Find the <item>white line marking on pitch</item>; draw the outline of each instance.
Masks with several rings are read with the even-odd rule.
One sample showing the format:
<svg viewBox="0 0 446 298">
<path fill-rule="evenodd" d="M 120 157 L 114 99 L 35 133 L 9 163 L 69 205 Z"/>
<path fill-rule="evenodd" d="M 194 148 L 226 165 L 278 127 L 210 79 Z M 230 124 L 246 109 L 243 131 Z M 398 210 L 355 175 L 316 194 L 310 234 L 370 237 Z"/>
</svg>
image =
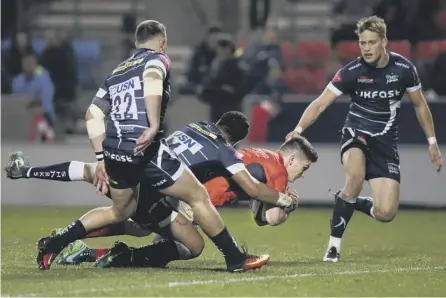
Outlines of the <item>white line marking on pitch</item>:
<svg viewBox="0 0 446 298">
<path fill-rule="evenodd" d="M 283 275 L 255 276 L 251 277 L 231 278 L 220 280 L 222 279 L 198 280 L 173 282 L 169 282 L 160 284 L 152 284 L 134 285 L 115 287 L 108 287 L 100 289 L 88 288 L 74 290 L 60 291 L 44 293 L 33 293 L 18 295 L 24 297 L 45 296 L 74 295 L 86 293 L 111 292 L 133 290 L 140 290 L 154 288 L 169 288 L 195 286 L 214 284 L 227 284 L 247 282 L 253 282 L 269 280 L 302 278 L 309 277 L 320 277 L 338 275 L 355 275 L 373 273 L 395 273 L 402 272 L 427 271 L 446 270 L 446 266 L 437 266 L 435 267 L 411 267 L 390 269 L 364 270 L 342 271 L 336 272 L 302 273 Z"/>
</svg>

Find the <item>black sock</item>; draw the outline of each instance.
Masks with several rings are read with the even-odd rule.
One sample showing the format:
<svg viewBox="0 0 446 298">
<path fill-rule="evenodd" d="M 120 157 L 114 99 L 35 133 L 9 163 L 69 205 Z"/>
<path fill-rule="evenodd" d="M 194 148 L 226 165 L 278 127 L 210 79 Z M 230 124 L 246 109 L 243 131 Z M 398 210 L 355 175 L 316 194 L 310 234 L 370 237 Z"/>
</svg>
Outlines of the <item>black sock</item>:
<svg viewBox="0 0 446 298">
<path fill-rule="evenodd" d="M 132 253 L 131 262 L 132 266 L 137 267 L 165 267 L 169 261 L 180 260 L 180 255 L 176 243 L 172 240 L 164 239 L 157 242 L 138 248 L 134 248 Z"/>
<path fill-rule="evenodd" d="M 235 262 L 239 262 L 240 260 L 244 258 L 244 254 L 240 251 L 235 241 L 231 235 L 226 227 L 219 234 L 215 236 L 210 238 L 222 253 L 227 263 Z"/>
<path fill-rule="evenodd" d="M 348 223 L 352 216 L 355 209 L 354 203 L 350 203 L 342 199 L 342 192 L 336 199 L 331 221 L 331 237 L 342 238 L 344 232 Z"/>
<path fill-rule="evenodd" d="M 369 216 L 373 218 L 375 218 L 373 214 L 372 215 L 373 202 L 371 198 L 367 197 L 357 197 L 356 203 L 354 204 L 355 206 L 355 210 L 360 211 Z"/>
<path fill-rule="evenodd" d="M 52 237 L 51 244 L 54 247 L 58 248 L 62 247 L 62 248 L 66 247 L 70 243 L 83 238 L 87 235 L 87 230 L 86 232 L 85 228 L 80 220 L 77 220 L 71 224 L 64 229 L 61 234 L 55 235 L 57 236 Z"/>
<path fill-rule="evenodd" d="M 82 169 L 79 174 L 79 170 L 75 170 L 74 175 L 73 175 L 73 171 L 70 171 L 70 166 L 78 168 L 79 162 L 64 162 L 66 163 L 55 164 L 46 166 L 36 167 L 31 167 L 27 174 L 27 178 L 31 178 L 47 180 L 59 181 L 66 182 L 76 180 L 80 180 L 78 176 L 81 175 L 81 179 L 82 177 L 83 169 L 83 165 L 81 165 Z M 72 176 L 76 176 L 76 177 L 70 177 L 70 173 Z"/>
</svg>

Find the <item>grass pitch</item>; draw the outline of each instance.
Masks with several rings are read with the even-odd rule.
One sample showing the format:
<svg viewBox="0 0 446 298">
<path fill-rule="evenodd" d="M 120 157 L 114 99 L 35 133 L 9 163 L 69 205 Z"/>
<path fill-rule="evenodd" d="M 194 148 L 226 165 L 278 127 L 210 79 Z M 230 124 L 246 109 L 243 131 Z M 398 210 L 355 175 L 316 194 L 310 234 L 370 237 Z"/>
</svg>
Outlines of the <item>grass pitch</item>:
<svg viewBox="0 0 446 298">
<path fill-rule="evenodd" d="M 40 272 L 35 265 L 36 239 L 49 233 L 52 228 L 63 227 L 85 212 L 88 208 L 23 207 L 19 208 L 2 207 L 2 245 L 1 252 L 2 296 L 180 296 L 446 296 L 446 215 L 445 211 L 429 212 L 401 211 L 393 223 L 380 224 L 357 212 L 350 223 L 344 238 L 341 263 L 327 264 L 322 262 L 328 239 L 330 210 L 301 209 L 292 214 L 286 223 L 277 227 L 257 227 L 253 221 L 249 209 L 222 209 L 221 212 L 232 233 L 240 244 L 247 243 L 251 253 L 270 253 L 272 258 L 268 266 L 254 272 L 229 274 L 223 271 L 224 267 L 223 259 L 209 240 L 202 256 L 195 260 L 171 263 L 169 269 L 103 269 L 91 268 L 91 264 L 66 267 L 54 265 L 50 271 Z M 108 247 L 118 238 L 103 238 L 86 241 L 91 247 Z M 148 243 L 151 238 L 119 237 L 134 246 Z"/>
</svg>

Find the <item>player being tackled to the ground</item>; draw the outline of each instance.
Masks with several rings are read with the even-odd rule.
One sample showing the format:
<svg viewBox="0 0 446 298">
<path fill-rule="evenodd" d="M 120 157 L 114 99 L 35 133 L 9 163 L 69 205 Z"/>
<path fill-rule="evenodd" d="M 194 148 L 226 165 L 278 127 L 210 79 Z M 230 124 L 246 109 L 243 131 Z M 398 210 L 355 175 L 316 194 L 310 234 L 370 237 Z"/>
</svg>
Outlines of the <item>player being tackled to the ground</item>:
<svg viewBox="0 0 446 298">
<path fill-rule="evenodd" d="M 192 123 L 171 135 L 167 140 L 165 150 L 171 150 L 187 163 L 191 171 L 203 182 L 221 176 L 231 178 L 245 191 L 251 196 L 264 202 L 286 208 L 291 211 L 297 207 L 297 193 L 291 190 L 287 190 L 288 195 L 283 195 L 279 192 L 256 180 L 251 176 L 231 145 L 235 144 L 246 136 L 249 126 L 246 116 L 239 112 L 226 112 L 216 124 L 205 122 Z M 69 176 L 71 172 L 77 177 L 82 177 L 84 170 L 79 167 L 79 163 L 74 162 L 48 166 L 27 168 L 22 157 L 16 155 L 11 157 L 11 164 L 7 169 L 7 175 L 11 178 L 36 177 L 35 173 L 68 172 Z M 228 271 L 242 271 L 262 267 L 269 259 L 269 255 L 257 256 L 252 256 L 241 253 L 233 240 L 228 246 L 220 248 L 226 258 Z M 140 185 L 138 195 L 139 201 L 137 207 L 144 206 L 146 215 L 148 210 L 154 218 L 155 223 L 170 224 L 165 221 L 156 212 L 152 210 L 151 205 L 158 206 L 159 197 L 152 198 L 153 188 L 149 180 L 143 179 Z M 239 252 L 245 261 L 234 265 L 227 261 L 227 250 L 232 253 Z M 37 175 L 39 179 L 60 180 L 59 175 L 45 175 Z M 95 176 L 97 176 L 99 161 L 95 166 Z M 61 175 L 66 180 L 73 180 L 65 175 Z M 195 215 L 196 222 L 202 227 Z M 204 193 L 208 194 L 203 187 Z M 87 177 L 92 175 L 87 173 Z M 84 238 L 87 234 L 79 238 Z M 144 207 L 142 212 L 144 214 Z"/>
<path fill-rule="evenodd" d="M 348 95 L 351 99 L 350 109 L 342 129 L 341 146 L 341 160 L 346 173 L 346 181 L 343 189 L 335 193 L 335 204 L 331 220 L 331 234 L 327 251 L 323 259 L 325 261 L 337 262 L 340 258 L 341 238 L 355 209 L 381 222 L 393 221 L 398 209 L 400 186 L 400 164 L 397 147 L 399 111 L 403 94 L 407 92 L 414 106 L 418 120 L 427 138 L 429 154 L 438 172 L 442 166 L 442 158 L 436 141 L 433 120 L 428 106 L 422 93 L 419 78 L 415 66 L 407 59 L 396 53 L 387 51 L 386 25 L 383 19 L 373 16 L 358 20 L 356 33 L 359 38 L 361 56 L 339 70 L 322 94 L 307 107 L 294 131 L 288 134 L 287 139 L 299 135 L 313 123 L 324 110 L 342 94 Z M 359 197 L 364 180 L 368 180 L 372 190 L 372 198 Z"/>
<path fill-rule="evenodd" d="M 92 262 L 101 259 L 96 265 L 100 267 L 119 267 L 136 266 L 159 267 L 164 266 L 170 261 L 180 259 L 184 260 L 196 257 L 200 254 L 204 247 L 204 242 L 195 240 L 198 235 L 192 230 L 193 214 L 190 207 L 181 201 L 170 198 L 160 200 L 161 203 L 150 206 L 139 203 L 137 210 L 131 221 L 127 221 L 89 234 L 86 238 L 122 235 L 127 235 L 139 237 L 146 236 L 154 232 L 160 236 L 151 244 L 138 248 L 128 247 L 122 243 L 115 245 L 114 252 L 125 253 L 117 258 L 113 258 L 109 248 L 91 248 L 79 240 L 69 245 L 67 249 L 59 259 L 58 264 L 71 265 L 87 262 Z M 303 176 L 303 174 L 318 158 L 317 154 L 310 143 L 303 137 L 298 137 L 283 144 L 277 152 L 255 148 L 247 148 L 239 150 L 238 154 L 248 170 L 253 177 L 280 192 L 285 192 L 288 184 Z M 276 226 L 284 222 L 293 209 L 286 210 L 271 204 L 266 204 L 251 198 L 235 183 L 229 179 L 217 177 L 204 184 L 214 206 L 221 206 L 236 200 L 246 199 L 250 200 L 255 222 L 260 226 L 268 225 Z M 22 166 L 20 172 L 13 166 L 7 168 L 7 175 L 11 178 L 34 178 L 46 180 L 71 181 L 82 181 L 93 183 L 94 172 L 96 168 L 96 163 L 86 163 L 75 161 L 65 163 L 31 168 L 27 165 Z M 25 164 L 25 160 L 20 153 L 15 153 L 13 159 Z M 156 197 L 156 193 L 143 193 L 145 188 L 141 187 L 139 197 L 150 196 Z M 172 206 L 179 212 L 179 216 L 168 207 Z M 152 217 L 160 213 L 165 214 L 157 219 Z M 133 255 L 132 262 L 124 257 Z M 154 253 L 164 252 L 159 256 L 154 258 Z M 183 224 L 187 217 L 190 225 Z M 111 254 L 113 262 L 107 260 Z M 161 242 L 159 237 L 168 238 Z M 159 223 L 154 226 L 151 222 Z M 155 208 L 159 212 L 152 212 Z M 55 173 L 47 176 L 46 173 Z M 170 220 L 164 220 L 170 216 Z"/>
<path fill-rule="evenodd" d="M 168 146 L 163 138 L 163 130 L 162 125 L 170 95 L 170 61 L 166 55 L 167 45 L 167 35 L 165 26 L 156 21 L 144 21 L 137 26 L 135 34 L 136 52 L 113 70 L 97 93 L 86 113 L 86 125 L 91 144 L 99 162 L 95 171 L 97 187 L 105 194 L 109 189 L 113 203 L 111 207 L 96 208 L 72 223 L 59 235 L 41 238 L 38 242 L 37 264 L 41 270 L 49 269 L 54 258 L 70 243 L 85 236 L 90 232 L 103 227 L 121 222 L 131 217 L 137 208 L 136 187 L 143 180 L 147 187 L 157 190 L 163 194 L 176 197 L 188 203 L 194 210 L 197 221 L 204 232 L 221 251 L 224 256 L 228 271 L 243 271 L 251 269 L 260 263 L 266 263 L 270 256 L 265 255 L 262 262 L 256 257 L 252 257 L 240 251 L 202 185 Z M 262 188 L 263 194 L 273 200 L 279 200 L 291 203 L 294 199 L 286 194 L 281 194 L 256 184 L 255 190 Z M 106 115 L 110 118 L 105 128 Z"/>
</svg>

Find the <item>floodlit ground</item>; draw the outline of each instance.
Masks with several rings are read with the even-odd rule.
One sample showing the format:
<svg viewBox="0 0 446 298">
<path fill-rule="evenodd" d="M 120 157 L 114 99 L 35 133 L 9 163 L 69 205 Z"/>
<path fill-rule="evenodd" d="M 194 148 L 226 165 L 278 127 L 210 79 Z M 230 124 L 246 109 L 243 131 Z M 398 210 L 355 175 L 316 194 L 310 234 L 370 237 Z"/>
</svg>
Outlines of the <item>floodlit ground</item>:
<svg viewBox="0 0 446 298">
<path fill-rule="evenodd" d="M 87 208 L 60 208 L 50 207 L 22 208 L 2 207 L 2 246 L 1 251 L 2 295 L 17 296 L 446 296 L 446 211 L 429 212 L 401 211 L 393 223 L 380 224 L 361 214 L 355 214 L 345 235 L 341 263 L 328 264 L 321 262 L 328 240 L 330 210 L 314 209 L 302 209 L 295 212 L 284 225 L 277 227 L 256 227 L 248 209 L 222 209 L 221 213 L 239 244 L 246 243 L 252 253 L 270 252 L 272 258 L 268 266 L 253 272 L 230 274 L 223 271 L 224 267 L 223 259 L 211 243 L 207 242 L 207 246 L 202 256 L 192 261 L 171 263 L 169 269 L 103 269 L 91 268 L 91 264 L 67 267 L 54 265 L 50 271 L 41 272 L 37 269 L 35 261 L 37 239 L 49 233 L 52 228 L 65 226 L 84 212 Z M 108 247 L 118 238 L 103 238 L 86 241 L 91 247 Z M 134 246 L 148 243 L 152 238 L 119 238 Z"/>
</svg>

